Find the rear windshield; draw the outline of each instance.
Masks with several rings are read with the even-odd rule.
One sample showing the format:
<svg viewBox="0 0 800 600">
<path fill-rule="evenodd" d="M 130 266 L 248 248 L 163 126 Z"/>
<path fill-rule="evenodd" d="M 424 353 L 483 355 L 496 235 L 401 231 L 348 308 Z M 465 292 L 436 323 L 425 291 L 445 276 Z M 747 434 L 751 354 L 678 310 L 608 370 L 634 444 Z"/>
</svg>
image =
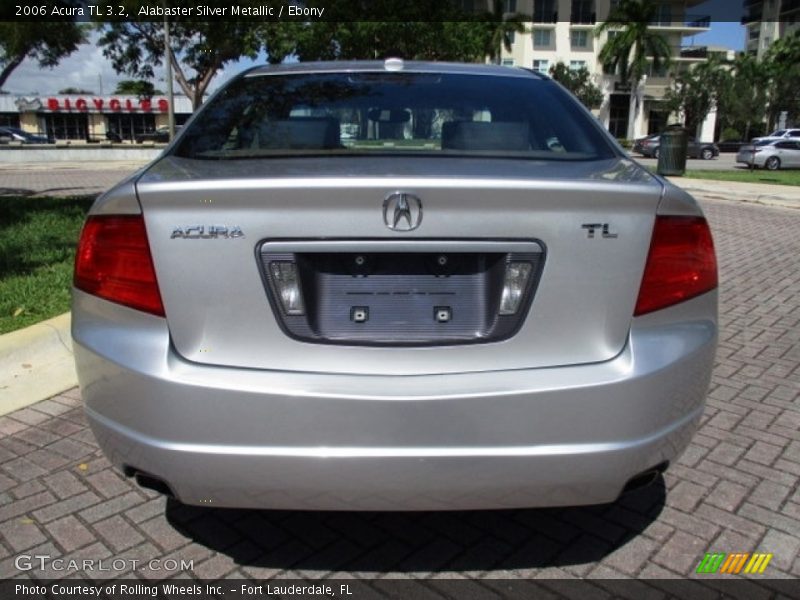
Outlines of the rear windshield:
<svg viewBox="0 0 800 600">
<path fill-rule="evenodd" d="M 184 134 L 174 152 L 178 156 L 197 159 L 234 159 L 318 155 L 404 154 L 504 157 L 563 160 L 594 160 L 616 156 L 604 133 L 567 93 L 551 81 L 532 78 L 454 74 L 359 72 L 339 73 L 251 76 L 234 81 L 203 108 Z"/>
</svg>

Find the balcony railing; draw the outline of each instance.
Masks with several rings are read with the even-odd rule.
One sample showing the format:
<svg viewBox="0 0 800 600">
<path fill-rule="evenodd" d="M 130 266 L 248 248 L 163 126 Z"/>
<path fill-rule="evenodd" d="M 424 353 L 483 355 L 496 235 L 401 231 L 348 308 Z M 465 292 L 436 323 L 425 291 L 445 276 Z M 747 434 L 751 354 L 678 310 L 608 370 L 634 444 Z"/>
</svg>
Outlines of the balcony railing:
<svg viewBox="0 0 800 600">
<path fill-rule="evenodd" d="M 681 58 L 689 58 L 704 59 L 708 57 L 708 48 L 705 46 L 686 46 L 678 48 L 678 53 Z"/>
<path fill-rule="evenodd" d="M 664 18 L 652 20 L 649 24 L 652 26 L 665 27 L 674 27 L 679 28 L 683 27 L 692 28 L 710 28 L 711 17 L 708 15 L 686 15 L 682 21 L 675 21 L 668 18 Z"/>
<path fill-rule="evenodd" d="M 781 15 L 790 12 L 797 10 L 800 10 L 800 0 L 784 0 L 781 5 Z"/>
<path fill-rule="evenodd" d="M 749 11 L 742 17 L 741 22 L 743 24 L 745 24 L 762 20 L 762 12 L 760 7 L 756 10 L 757 9 L 752 9 Z"/>
<path fill-rule="evenodd" d="M 541 11 L 535 10 L 533 14 L 533 19 L 531 20 L 535 23 L 558 23 L 558 11 Z"/>
<path fill-rule="evenodd" d="M 596 23 L 596 13 L 577 12 L 577 13 L 573 11 L 571 15 L 571 23 L 574 24 L 592 24 L 592 25 Z"/>
</svg>

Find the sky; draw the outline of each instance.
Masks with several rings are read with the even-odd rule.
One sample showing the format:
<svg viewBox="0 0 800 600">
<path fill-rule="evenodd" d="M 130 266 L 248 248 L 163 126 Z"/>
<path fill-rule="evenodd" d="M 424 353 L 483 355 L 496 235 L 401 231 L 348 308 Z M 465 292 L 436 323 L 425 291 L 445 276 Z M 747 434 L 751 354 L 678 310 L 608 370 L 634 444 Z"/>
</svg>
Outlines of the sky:
<svg viewBox="0 0 800 600">
<path fill-rule="evenodd" d="M 55 94 L 61 89 L 72 87 L 88 90 L 99 95 L 111 95 L 119 81 L 131 77 L 116 74 L 108 60 L 103 57 L 101 49 L 94 44 L 98 36 L 96 32 L 91 35 L 89 43 L 82 46 L 53 69 L 40 69 L 34 61 L 26 60 L 13 72 L 4 85 L 4 91 L 12 94 L 25 95 L 38 95 Z M 744 45 L 744 29 L 739 23 L 725 22 L 712 22 L 708 32 L 683 39 L 685 45 L 714 45 L 725 46 L 735 50 L 742 50 Z M 216 75 L 210 86 L 209 92 L 213 91 L 234 75 L 255 64 L 265 64 L 265 57 L 261 56 L 255 61 L 245 59 L 228 65 Z M 156 77 L 155 86 L 164 91 L 166 87 L 162 68 L 161 75 Z M 179 94 L 180 88 L 175 84 L 175 92 Z M 699 12 L 704 7 L 700 6 L 696 8 Z M 710 0 L 711 5 L 718 0 Z"/>
</svg>

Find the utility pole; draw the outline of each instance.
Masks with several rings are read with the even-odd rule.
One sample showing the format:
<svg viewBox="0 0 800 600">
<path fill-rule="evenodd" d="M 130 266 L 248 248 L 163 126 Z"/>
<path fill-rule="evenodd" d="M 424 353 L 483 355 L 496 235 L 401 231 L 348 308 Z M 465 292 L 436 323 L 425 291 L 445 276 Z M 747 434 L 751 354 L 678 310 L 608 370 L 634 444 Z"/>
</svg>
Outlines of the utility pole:
<svg viewBox="0 0 800 600">
<path fill-rule="evenodd" d="M 164 21 L 164 36 L 165 54 L 168 106 L 168 121 L 169 139 L 170 143 L 174 139 L 175 133 L 174 101 L 173 84 L 173 77 L 171 59 L 171 49 L 168 17 L 165 14 Z"/>
</svg>

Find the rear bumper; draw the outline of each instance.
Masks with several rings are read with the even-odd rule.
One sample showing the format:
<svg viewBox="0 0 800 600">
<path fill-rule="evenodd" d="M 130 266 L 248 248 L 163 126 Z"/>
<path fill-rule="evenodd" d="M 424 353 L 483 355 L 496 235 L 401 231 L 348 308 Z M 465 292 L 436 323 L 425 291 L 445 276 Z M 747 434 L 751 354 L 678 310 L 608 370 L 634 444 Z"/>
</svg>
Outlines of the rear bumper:
<svg viewBox="0 0 800 600">
<path fill-rule="evenodd" d="M 87 415 L 102 449 L 116 466 L 142 470 L 164 480 L 183 503 L 260 508 L 355 510 L 426 510 L 500 508 L 590 504 L 613 501 L 631 476 L 677 456 L 688 443 L 702 412 L 716 345 L 715 292 L 634 322 L 627 346 L 615 359 L 602 363 L 556 368 L 422 376 L 335 375 L 221 368 L 188 363 L 172 352 L 165 321 L 77 293 L 73 327 L 75 353 Z M 675 311 L 668 323 L 663 314 Z"/>
</svg>

